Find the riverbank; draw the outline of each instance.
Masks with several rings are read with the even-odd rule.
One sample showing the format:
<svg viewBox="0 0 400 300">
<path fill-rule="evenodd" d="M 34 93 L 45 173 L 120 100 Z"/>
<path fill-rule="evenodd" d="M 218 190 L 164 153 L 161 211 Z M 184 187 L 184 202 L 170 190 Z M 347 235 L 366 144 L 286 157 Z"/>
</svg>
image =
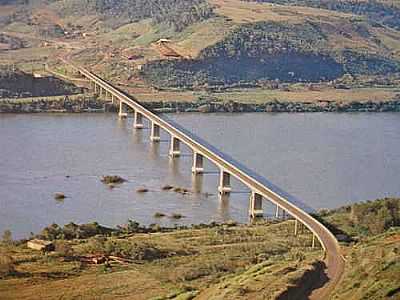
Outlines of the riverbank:
<svg viewBox="0 0 400 300">
<path fill-rule="evenodd" d="M 113 110 L 112 106 L 108 103 L 90 94 L 80 94 L 76 95 L 67 95 L 63 96 L 41 97 L 28 98 L 14 99 L 8 99 L 0 100 L 0 113 L 73 113 L 96 112 L 104 112 Z"/>
<path fill-rule="evenodd" d="M 224 101 L 212 102 L 200 101 L 194 102 L 172 101 L 142 101 L 141 103 L 146 107 L 156 112 L 163 113 L 191 112 L 212 113 L 225 113 L 270 112 L 277 113 L 281 112 L 290 113 L 321 112 L 400 112 L 400 99 L 380 102 L 366 101 L 365 102 L 359 101 L 343 102 L 329 101 L 307 102 L 277 101 L 273 101 L 262 103 L 243 103 L 232 101 Z M 8 99 L 0 100 L 0 113 L 32 113 L 55 112 L 77 113 L 84 112 L 115 112 L 118 108 L 109 102 L 104 101 L 91 94 L 82 94 L 78 95 L 50 97 L 43 97 L 19 99 Z"/>
<path fill-rule="evenodd" d="M 134 221 L 129 223 L 125 232 L 101 234 L 93 237 L 53 239 L 55 250 L 46 254 L 27 248 L 26 243 L 19 243 L 12 245 L 0 244 L 0 251 L 6 266 L 0 274 L 0 296 L 10 299 L 24 299 L 31 295 L 52 298 L 60 297 L 90 299 L 96 298 L 111 299 L 117 296 L 121 299 L 165 299 L 217 299 L 217 295 L 223 291 L 233 295 L 224 299 L 236 299 L 241 295 L 247 299 L 255 294 L 254 287 L 260 292 L 260 296 L 276 299 L 288 292 L 288 287 L 294 288 L 293 281 L 312 289 L 310 274 L 324 273 L 323 263 L 318 263 L 324 257 L 321 248 L 311 248 L 311 234 L 305 231 L 300 233 L 297 239 L 293 238 L 292 229 L 294 225 L 292 221 L 247 225 L 222 224 L 211 226 L 201 226 L 189 228 L 180 228 L 166 232 L 137 232 Z M 69 230 L 75 228 L 72 223 L 64 227 Z M 226 287 L 222 290 L 218 287 L 219 283 Z M 237 284 L 243 280 L 243 287 Z M 48 228 L 54 231 L 54 225 Z M 275 280 L 278 273 L 280 280 Z"/>
<path fill-rule="evenodd" d="M 7 299 L 72 298 L 92 299 L 100 297 L 106 299 L 131 299 L 134 294 L 136 299 L 212 299 L 307 299 L 310 292 L 327 282 L 322 249 L 311 247 L 312 234 L 304 227 L 299 225 L 298 236 L 294 236 L 294 220 L 272 220 L 248 225 L 240 225 L 233 222 L 219 224 L 215 223 L 171 228 L 164 228 L 155 226 L 143 227 L 133 221 L 114 229 L 103 227 L 96 223 L 77 225 L 71 222 L 62 228 L 55 224 L 45 228 L 37 238 L 44 238 L 54 247 L 54 251 L 39 251 L 28 248 L 26 241 L 12 241 L 11 233 L 4 234 L 0 246 L 0 296 Z M 400 260 L 398 254 L 400 243 L 400 214 L 399 199 L 385 198 L 330 210 L 321 211 L 316 217 L 326 224 L 341 242 L 342 251 L 347 261 L 343 279 L 333 292 L 334 299 L 396 299 L 400 293 Z"/>
<path fill-rule="evenodd" d="M 277 113 L 282 112 L 289 113 L 320 112 L 400 112 L 400 99 L 398 100 L 380 102 L 374 102 L 370 101 L 366 102 L 361 102 L 355 101 L 346 103 L 342 102 L 325 101 L 315 102 L 297 102 L 273 101 L 259 104 L 253 103 L 243 103 L 231 101 L 225 102 L 210 102 L 206 103 L 202 102 L 144 102 L 145 106 L 155 111 L 167 113 L 184 112 L 219 113 L 233 113 L 256 112 L 272 112 Z"/>
</svg>

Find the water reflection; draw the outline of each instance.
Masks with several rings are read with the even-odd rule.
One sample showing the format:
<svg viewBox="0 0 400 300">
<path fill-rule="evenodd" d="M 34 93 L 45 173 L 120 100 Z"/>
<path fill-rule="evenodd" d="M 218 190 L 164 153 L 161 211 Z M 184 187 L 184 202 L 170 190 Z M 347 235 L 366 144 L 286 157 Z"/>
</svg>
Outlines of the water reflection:
<svg viewBox="0 0 400 300">
<path fill-rule="evenodd" d="M 170 169 L 172 174 L 176 177 L 182 177 L 182 174 L 180 170 L 180 166 L 181 162 L 180 157 L 174 157 L 170 155 L 169 158 L 169 169 Z"/>
<path fill-rule="evenodd" d="M 222 194 L 218 193 L 218 197 L 219 203 L 218 212 L 221 219 L 225 220 L 229 220 L 231 219 L 230 210 L 230 194 L 228 193 Z"/>
<path fill-rule="evenodd" d="M 16 239 L 28 236 L 30 231 L 39 232 L 43 227 L 55 222 L 61 225 L 71 222 L 81 223 L 96 221 L 107 226 L 114 226 L 133 219 L 143 224 L 155 223 L 153 214 L 158 211 L 168 214 L 179 213 L 188 216 L 179 221 L 186 224 L 234 219 L 239 222 L 248 222 L 249 193 L 242 192 L 248 189 L 233 179 L 231 183 L 235 192 L 221 197 L 217 195 L 219 169 L 206 159 L 204 175 L 191 176 L 192 159 L 184 155 L 179 158 L 168 158 L 169 137 L 165 132 L 161 132 L 162 143 L 151 143 L 149 130 L 133 130 L 133 118 L 122 119 L 110 114 L 52 115 L 0 115 L 0 156 L 9 158 L 0 161 L 0 232 L 10 228 Z M 334 207 L 354 201 L 400 195 L 397 177 L 400 167 L 400 130 L 400 114 L 345 114 L 281 114 L 277 115 L 261 114 L 213 115 L 189 114 L 173 116 L 183 125 L 251 168 L 275 182 L 313 207 Z M 98 180 L 103 175 L 118 175 L 130 180 L 117 188 L 110 190 Z M 170 191 L 160 191 L 166 184 L 191 189 L 194 193 L 183 195 Z M 276 207 L 264 200 L 264 215 L 275 217 Z M 69 196 L 62 205 L 53 200 L 54 192 L 62 192 Z M 134 192 L 141 187 L 146 187 L 157 192 L 140 195 Z M 168 218 L 162 221 L 164 225 L 171 225 Z M 192 157 L 190 149 L 182 147 Z"/>
<path fill-rule="evenodd" d="M 156 142 L 151 142 L 150 145 L 149 158 L 153 160 L 159 160 L 160 156 L 160 143 Z"/>
<path fill-rule="evenodd" d="M 200 193 L 202 192 L 203 182 L 203 174 L 200 174 L 192 173 L 192 189 L 194 193 Z"/>
</svg>

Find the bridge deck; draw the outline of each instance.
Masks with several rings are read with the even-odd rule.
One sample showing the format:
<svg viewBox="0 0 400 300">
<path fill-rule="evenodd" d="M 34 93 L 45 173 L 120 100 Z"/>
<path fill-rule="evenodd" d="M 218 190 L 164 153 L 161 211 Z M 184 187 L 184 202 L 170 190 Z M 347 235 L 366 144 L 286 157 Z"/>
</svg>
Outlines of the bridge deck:
<svg viewBox="0 0 400 300">
<path fill-rule="evenodd" d="M 320 242 L 325 252 L 325 261 L 327 268 L 327 275 L 330 280 L 328 284 L 312 295 L 312 298 L 317 299 L 323 298 L 329 294 L 339 281 L 344 269 L 344 261 L 340 251 L 340 247 L 336 239 L 333 235 L 327 228 L 301 208 L 299 204 L 289 195 L 272 184 L 264 178 L 256 174 L 240 164 L 200 138 L 195 136 L 174 122 L 160 117 L 147 109 L 130 97 L 96 75 L 81 67 L 72 64 L 68 62 L 84 76 L 89 79 L 128 106 L 140 113 L 152 122 L 153 122 L 188 146 L 195 152 L 199 153 L 236 178 L 246 185 L 253 191 L 261 195 L 266 199 L 286 210 L 289 214 L 305 225 L 309 230 L 313 232 Z"/>
</svg>

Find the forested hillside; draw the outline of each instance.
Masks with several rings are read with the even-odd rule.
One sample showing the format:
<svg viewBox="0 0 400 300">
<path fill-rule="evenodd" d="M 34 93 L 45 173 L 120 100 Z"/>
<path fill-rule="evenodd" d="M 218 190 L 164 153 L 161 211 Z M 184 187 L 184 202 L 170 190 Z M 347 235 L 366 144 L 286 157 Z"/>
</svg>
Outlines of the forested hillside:
<svg viewBox="0 0 400 300">
<path fill-rule="evenodd" d="M 242 0 L 242 1 L 266 3 L 272 3 L 284 5 L 288 5 L 312 7 L 325 9 L 366 16 L 372 21 L 378 22 L 397 29 L 400 29 L 400 3 L 396 1 L 368 0 L 355 1 L 341 0 L 325 0 L 321 1 L 317 0 Z"/>
<path fill-rule="evenodd" d="M 309 83 L 323 82 L 328 85 L 344 76 L 365 82 L 375 82 L 375 78 L 386 76 L 396 76 L 400 71 L 400 3 L 389 0 L 369 0 L 355 1 L 333 0 L 169 0 L 85 0 L 0 0 L 2 7 L 0 14 L 0 57 L 2 61 L 16 60 L 28 66 L 32 60 L 39 65 L 49 62 L 58 68 L 58 58 L 66 55 L 77 62 L 90 67 L 107 79 L 118 81 L 144 93 L 152 93 L 153 89 L 177 88 L 202 89 L 238 86 L 274 86 L 282 84 Z"/>
<path fill-rule="evenodd" d="M 48 96 L 67 95 L 80 93 L 81 89 L 70 83 L 65 82 L 55 77 L 45 77 L 35 78 L 32 74 L 28 74 L 20 70 L 14 70 L 0 67 L 0 98 L 10 98 L 33 97 Z"/>
<path fill-rule="evenodd" d="M 288 82 L 311 82 L 331 80 L 339 77 L 346 73 L 355 75 L 359 74 L 378 75 L 396 72 L 400 72 L 400 63 L 387 53 L 370 53 L 347 48 L 337 49 L 331 47 L 329 36 L 331 29 L 326 27 L 319 23 L 307 21 L 301 24 L 292 24 L 285 22 L 261 22 L 242 25 L 221 41 L 203 50 L 196 61 L 156 61 L 148 64 L 144 71 L 146 77 L 156 85 L 185 86 L 191 86 L 223 84 L 231 84 L 237 82 L 253 82 L 259 80 L 278 80 Z M 350 24 L 349 32 L 371 39 L 373 35 L 368 29 L 368 25 L 361 23 Z M 381 42 L 375 41 L 376 47 Z"/>
<path fill-rule="evenodd" d="M 106 0 L 90 0 L 86 1 L 76 0 L 68 1 L 55 1 L 55 5 L 63 16 L 78 15 L 86 15 L 99 14 L 104 19 L 110 20 L 119 25 L 139 21 L 148 18 L 152 18 L 155 23 L 162 23 L 171 27 L 177 31 L 181 31 L 187 26 L 196 22 L 209 18 L 212 14 L 212 9 L 205 0 L 156 0 L 152 1 L 142 0 L 124 0 L 120 1 Z"/>
</svg>

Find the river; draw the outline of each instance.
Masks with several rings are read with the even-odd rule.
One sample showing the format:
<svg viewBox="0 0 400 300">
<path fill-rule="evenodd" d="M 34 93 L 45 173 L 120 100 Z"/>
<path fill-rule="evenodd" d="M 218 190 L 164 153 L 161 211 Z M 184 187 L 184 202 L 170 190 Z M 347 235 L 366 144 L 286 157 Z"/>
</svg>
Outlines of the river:
<svg viewBox="0 0 400 300">
<path fill-rule="evenodd" d="M 210 163 L 205 164 L 207 173 L 198 177 L 191 177 L 191 151 L 183 146 L 182 157 L 172 160 L 168 157 L 168 136 L 163 132 L 160 145 L 149 143 L 149 129 L 132 130 L 132 119 L 120 120 L 112 114 L 1 114 L 0 121 L 0 233 L 9 228 L 15 238 L 27 237 L 31 231 L 35 233 L 51 223 L 65 224 L 69 222 L 84 223 L 96 221 L 106 226 L 117 226 L 132 218 L 143 224 L 159 223 L 163 225 L 186 224 L 234 219 L 240 222 L 247 222 L 248 190 L 238 182 L 233 181 L 233 192 L 228 199 L 219 199 L 217 193 L 218 169 Z M 359 201 L 389 196 L 400 196 L 400 113 L 349 113 L 275 114 L 261 113 L 239 114 L 184 114 L 168 115 L 174 120 L 302 201 L 312 209 L 331 208 Z M 100 182 L 101 175 L 118 174 L 129 181 L 112 190 Z M 194 192 L 186 195 L 160 190 L 166 184 L 189 188 Z M 179 213 L 186 217 L 178 221 L 168 218 L 156 219 L 152 216 L 158 211 L 166 214 Z M 67 197 L 64 201 L 56 201 L 53 194 L 57 192 L 65 193 Z M 149 189 L 148 193 L 139 194 L 135 191 L 143 186 Z M 265 211 L 267 215 L 273 214 L 273 207 L 266 206 Z"/>
</svg>

